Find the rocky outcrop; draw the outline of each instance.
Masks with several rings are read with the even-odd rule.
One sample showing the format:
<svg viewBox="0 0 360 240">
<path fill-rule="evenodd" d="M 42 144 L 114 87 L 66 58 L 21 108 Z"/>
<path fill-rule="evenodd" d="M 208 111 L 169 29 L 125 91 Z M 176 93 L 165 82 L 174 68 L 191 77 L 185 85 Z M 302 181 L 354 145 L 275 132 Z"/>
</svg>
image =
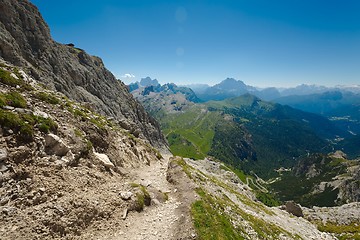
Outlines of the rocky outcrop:
<svg viewBox="0 0 360 240">
<path fill-rule="evenodd" d="M 36 7 L 27 0 L 2 0 L 0 4 L 0 58 L 13 64 L 19 66 L 24 67 L 35 79 L 40 81 L 51 89 L 59 91 L 63 93 L 68 97 L 79 102 L 85 102 L 95 108 L 97 112 L 104 114 L 124 123 L 124 125 L 131 126 L 128 130 L 138 133 L 139 137 L 146 139 L 155 147 L 166 149 L 167 144 L 160 130 L 158 123 L 146 113 L 144 109 L 137 101 L 133 99 L 127 88 L 121 81 L 117 80 L 111 72 L 106 69 L 101 59 L 97 57 L 89 55 L 84 51 L 71 45 L 60 44 L 56 42 L 51 38 L 50 31 Z"/>
</svg>

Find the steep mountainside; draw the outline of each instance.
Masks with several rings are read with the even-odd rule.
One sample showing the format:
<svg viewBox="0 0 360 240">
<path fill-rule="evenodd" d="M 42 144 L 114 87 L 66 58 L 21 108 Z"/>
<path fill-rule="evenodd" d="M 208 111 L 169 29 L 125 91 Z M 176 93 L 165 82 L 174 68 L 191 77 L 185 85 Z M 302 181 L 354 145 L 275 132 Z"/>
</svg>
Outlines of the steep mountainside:
<svg viewBox="0 0 360 240">
<path fill-rule="evenodd" d="M 82 236 L 82 239 L 92 239 L 82 235 L 91 232 L 91 226 L 106 227 L 106 221 L 113 218 L 121 219 L 124 211 L 141 211 L 145 204 L 149 205 L 150 197 L 154 199 L 162 194 L 159 188 L 138 185 L 141 179 L 132 174 L 133 169 L 164 160 L 159 152 L 145 140 L 136 137 L 129 131 L 107 117 L 97 114 L 86 106 L 70 100 L 63 94 L 46 89 L 38 82 L 17 67 L 1 62 L 0 71 L 0 211 L 0 239 L 72 239 Z M 135 195 L 122 198 L 118 194 L 129 191 Z M 125 228 L 124 223 L 120 223 L 119 228 Z M 138 184 L 125 184 L 130 181 Z M 145 202 L 137 199 L 147 198 Z"/>
<path fill-rule="evenodd" d="M 2 0 L 0 6 L 0 58 L 17 66 L 24 67 L 24 70 L 29 73 L 44 84 L 49 88 L 64 93 L 67 97 L 80 102 L 86 102 L 99 112 L 111 117 L 113 117 L 134 134 L 148 140 L 152 145 L 162 148 L 166 148 L 166 142 L 162 134 L 156 121 L 146 113 L 142 106 L 134 100 L 124 84 L 116 79 L 104 66 L 103 62 L 100 58 L 88 55 L 84 50 L 77 48 L 70 44 L 66 45 L 58 43 L 52 40 L 48 26 L 46 25 L 36 7 L 27 0 Z"/>
<path fill-rule="evenodd" d="M 323 154 L 315 154 L 302 157 L 292 169 L 277 169 L 279 174 L 274 181 L 271 181 L 270 187 L 279 193 L 280 199 L 284 201 L 290 200 L 294 200 L 304 206 L 333 206 L 349 202 L 358 202 L 360 199 L 360 192 L 359 188 L 360 180 L 360 167 L 359 160 L 347 160 L 345 154 L 339 151 L 334 154 L 325 155 Z"/>
</svg>

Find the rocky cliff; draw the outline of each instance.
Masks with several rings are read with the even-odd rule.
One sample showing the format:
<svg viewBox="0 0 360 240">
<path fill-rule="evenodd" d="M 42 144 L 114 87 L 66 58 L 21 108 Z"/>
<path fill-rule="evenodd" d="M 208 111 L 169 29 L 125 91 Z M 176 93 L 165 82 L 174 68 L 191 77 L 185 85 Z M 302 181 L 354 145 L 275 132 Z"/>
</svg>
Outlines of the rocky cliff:
<svg viewBox="0 0 360 240">
<path fill-rule="evenodd" d="M 127 88 L 121 81 L 117 80 L 111 72 L 106 69 L 101 59 L 97 57 L 88 55 L 84 50 L 77 48 L 70 44 L 68 45 L 57 43 L 51 38 L 50 31 L 36 7 L 27 0 L 2 0 L 0 4 L 0 58 L 22 68 L 36 79 L 46 85 L 49 89 L 56 90 L 64 94 L 68 97 L 79 102 L 85 102 L 94 108 L 98 112 L 114 118 L 125 128 L 135 135 L 148 140 L 153 146 L 166 149 L 166 141 L 163 136 L 156 121 L 146 113 L 143 107 L 135 101 L 129 93 Z"/>
</svg>

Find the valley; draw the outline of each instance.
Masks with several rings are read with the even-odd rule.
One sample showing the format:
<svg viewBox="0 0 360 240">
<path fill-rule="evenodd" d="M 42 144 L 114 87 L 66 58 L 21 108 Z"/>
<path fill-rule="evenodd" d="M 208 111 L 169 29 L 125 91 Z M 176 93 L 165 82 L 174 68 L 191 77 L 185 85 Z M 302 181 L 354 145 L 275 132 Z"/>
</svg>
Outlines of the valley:
<svg viewBox="0 0 360 240">
<path fill-rule="evenodd" d="M 250 181 L 253 187 L 261 192 L 272 192 L 265 198 L 261 197 L 265 202 L 268 197 L 284 201 L 294 200 L 304 206 L 333 206 L 347 202 L 358 201 L 359 191 L 352 189 L 350 194 L 344 185 L 358 184 L 359 179 L 357 175 L 359 164 L 358 160 L 348 160 L 346 154 L 329 154 L 338 150 L 344 151 L 350 149 L 347 142 L 351 142 L 355 137 L 332 120 L 318 114 L 302 111 L 288 106 L 264 101 L 248 93 L 240 96 L 219 101 L 193 102 L 187 99 L 186 95 L 179 91 L 163 91 L 159 86 L 155 89 L 143 86 L 132 93 L 158 121 L 167 139 L 172 153 L 179 156 L 195 159 L 202 159 L 207 156 L 211 156 L 251 176 L 258 175 L 272 183 L 263 186 L 253 182 L 258 178 L 246 177 L 246 184 Z M 299 170 L 301 166 L 316 172 L 311 174 Z M 290 171 L 276 172 L 279 168 L 286 168 Z M 349 156 L 354 159 L 353 151 L 349 150 Z M 332 179 L 338 179 L 332 183 Z M 353 145 L 356 151 L 357 146 Z M 355 170 L 350 170 L 354 166 Z"/>
</svg>

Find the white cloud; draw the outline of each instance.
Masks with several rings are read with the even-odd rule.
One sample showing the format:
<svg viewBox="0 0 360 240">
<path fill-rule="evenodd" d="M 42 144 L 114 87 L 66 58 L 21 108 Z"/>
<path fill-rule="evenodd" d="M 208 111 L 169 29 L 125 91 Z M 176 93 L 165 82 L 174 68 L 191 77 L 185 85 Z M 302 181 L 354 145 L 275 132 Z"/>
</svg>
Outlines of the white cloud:
<svg viewBox="0 0 360 240">
<path fill-rule="evenodd" d="M 135 78 L 135 75 L 128 73 L 125 74 L 120 77 L 122 78 L 126 78 L 127 79 L 131 78 Z"/>
</svg>

